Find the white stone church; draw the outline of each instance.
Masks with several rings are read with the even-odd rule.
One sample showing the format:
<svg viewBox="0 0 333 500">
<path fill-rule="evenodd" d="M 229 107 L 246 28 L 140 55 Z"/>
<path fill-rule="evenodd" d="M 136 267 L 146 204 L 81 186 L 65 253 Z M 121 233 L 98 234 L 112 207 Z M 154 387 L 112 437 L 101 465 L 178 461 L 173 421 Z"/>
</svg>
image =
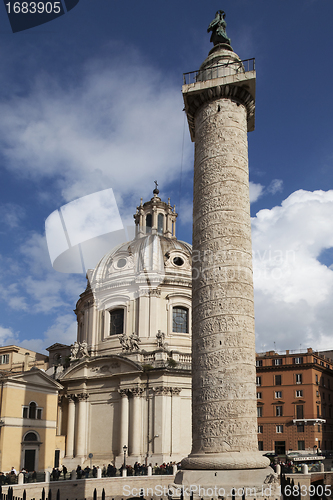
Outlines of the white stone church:
<svg viewBox="0 0 333 500">
<path fill-rule="evenodd" d="M 80 296 L 75 311 L 78 323 L 77 342 L 72 346 L 70 367 L 57 377 L 64 388 L 59 399 L 58 434 L 66 436 L 66 450 L 61 462 L 70 467 L 90 462 L 89 454 L 94 464 L 115 463 L 117 468 L 123 463 L 125 450 L 128 465 L 136 462 L 153 464 L 180 460 L 191 451 L 191 245 L 177 240 L 175 230 L 177 214 L 174 207 L 160 199 L 157 187 L 152 199 L 138 207 L 135 215 L 136 233 L 134 240 L 120 245 L 105 255 L 94 270 L 88 270 L 88 286 Z M 50 357 L 60 356 L 61 344 L 49 347 Z"/>
</svg>

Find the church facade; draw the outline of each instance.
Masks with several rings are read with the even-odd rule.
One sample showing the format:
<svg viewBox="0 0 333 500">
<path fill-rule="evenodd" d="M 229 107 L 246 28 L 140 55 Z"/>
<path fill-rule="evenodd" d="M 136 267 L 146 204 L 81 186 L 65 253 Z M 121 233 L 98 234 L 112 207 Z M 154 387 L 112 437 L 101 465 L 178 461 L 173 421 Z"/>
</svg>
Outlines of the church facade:
<svg viewBox="0 0 333 500">
<path fill-rule="evenodd" d="M 177 240 L 175 230 L 177 214 L 174 207 L 160 199 L 156 188 L 152 200 L 138 206 L 135 216 L 136 234 L 134 240 L 118 246 L 103 257 L 95 269 L 87 271 L 88 285 L 80 297 L 75 310 L 78 323 L 77 341 L 72 347 L 70 366 L 57 377 L 64 388 L 59 398 L 58 433 L 66 436 L 66 449 L 61 451 L 61 462 L 70 467 L 91 462 L 89 456 L 95 464 L 114 463 L 118 468 L 123 463 L 125 454 L 127 464 L 142 463 L 153 464 L 180 460 L 190 452 L 191 443 L 191 245 Z"/>
</svg>

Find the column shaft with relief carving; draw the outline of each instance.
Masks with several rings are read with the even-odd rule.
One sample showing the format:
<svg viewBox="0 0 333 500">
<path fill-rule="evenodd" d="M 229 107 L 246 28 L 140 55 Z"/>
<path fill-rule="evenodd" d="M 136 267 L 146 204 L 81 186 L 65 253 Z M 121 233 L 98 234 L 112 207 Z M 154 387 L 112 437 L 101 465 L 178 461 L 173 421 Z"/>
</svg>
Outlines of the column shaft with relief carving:
<svg viewBox="0 0 333 500">
<path fill-rule="evenodd" d="M 183 92 L 192 138 L 195 143 L 193 226 L 193 291 L 192 392 L 192 453 L 182 461 L 182 467 L 188 469 L 234 469 L 263 468 L 267 466 L 267 459 L 258 452 L 255 383 L 255 350 L 251 228 L 249 194 L 247 130 L 253 126 L 254 114 L 254 96 L 249 93 L 249 83 L 238 56 L 223 45 L 214 47 L 198 72 L 197 83 L 183 87 Z M 236 68 L 234 82 L 230 75 L 205 81 L 211 74 L 204 69 L 223 63 L 230 73 Z"/>
</svg>

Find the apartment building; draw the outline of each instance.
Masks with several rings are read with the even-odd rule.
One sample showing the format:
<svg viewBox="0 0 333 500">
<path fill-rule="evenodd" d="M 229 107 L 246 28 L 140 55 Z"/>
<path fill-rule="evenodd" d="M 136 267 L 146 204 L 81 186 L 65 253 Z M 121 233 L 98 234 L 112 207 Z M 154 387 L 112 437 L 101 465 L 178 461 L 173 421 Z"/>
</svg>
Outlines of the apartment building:
<svg viewBox="0 0 333 500">
<path fill-rule="evenodd" d="M 333 399 L 333 360 L 319 352 L 315 352 L 310 348 L 305 352 L 300 352 L 287 351 L 283 354 L 273 351 L 256 354 L 257 376 L 258 445 L 260 450 L 267 451 L 273 451 L 278 454 L 284 454 L 290 450 L 307 450 L 312 452 L 333 450 L 333 415 L 332 411 Z"/>
<path fill-rule="evenodd" d="M 34 367 L 44 370 L 48 369 L 48 356 L 25 348 L 14 345 L 7 346 L 0 346 L 0 371 L 8 371 L 12 373 L 18 373 L 29 370 Z"/>
</svg>

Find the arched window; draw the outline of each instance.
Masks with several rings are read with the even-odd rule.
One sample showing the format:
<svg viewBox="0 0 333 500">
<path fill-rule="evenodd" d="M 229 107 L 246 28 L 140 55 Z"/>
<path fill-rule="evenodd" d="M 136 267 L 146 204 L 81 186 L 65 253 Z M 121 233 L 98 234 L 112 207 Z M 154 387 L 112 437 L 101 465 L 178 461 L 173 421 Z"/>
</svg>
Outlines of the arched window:
<svg viewBox="0 0 333 500">
<path fill-rule="evenodd" d="M 110 312 L 110 335 L 114 335 L 123 334 L 124 330 L 124 309 L 115 309 L 111 311 Z"/>
<path fill-rule="evenodd" d="M 188 309 L 184 307 L 173 307 L 173 327 L 172 331 L 178 333 L 188 333 Z"/>
<path fill-rule="evenodd" d="M 39 408 L 37 404 L 33 401 L 31 402 L 30 402 L 28 406 L 24 406 L 23 409 L 23 418 L 36 419 L 41 419 L 42 417 L 42 408 Z"/>
<path fill-rule="evenodd" d="M 159 213 L 158 216 L 158 234 L 163 234 L 164 217 L 165 216 L 161 213 Z"/>
<path fill-rule="evenodd" d="M 152 227 L 152 216 L 151 214 L 147 214 L 146 219 L 146 233 L 151 233 Z"/>
<path fill-rule="evenodd" d="M 38 439 L 38 438 L 35 432 L 29 432 L 25 435 L 24 440 L 25 441 L 37 441 Z"/>
<path fill-rule="evenodd" d="M 36 414 L 37 404 L 35 402 L 31 402 L 29 405 L 29 417 L 27 418 L 34 419 L 36 418 Z"/>
</svg>

